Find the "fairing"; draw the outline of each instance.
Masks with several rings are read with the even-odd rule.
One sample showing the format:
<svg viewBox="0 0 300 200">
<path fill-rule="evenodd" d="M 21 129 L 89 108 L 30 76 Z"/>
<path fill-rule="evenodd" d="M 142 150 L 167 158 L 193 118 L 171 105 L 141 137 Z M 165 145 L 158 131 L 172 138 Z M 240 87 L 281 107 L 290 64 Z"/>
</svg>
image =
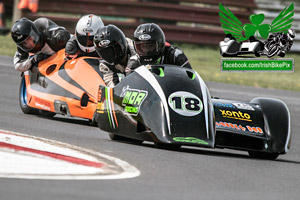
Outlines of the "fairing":
<svg viewBox="0 0 300 200">
<path fill-rule="evenodd" d="M 207 147 L 214 147 L 215 129 L 213 115 L 213 109 L 209 93 L 205 84 L 198 74 L 190 69 L 173 66 L 163 65 L 165 66 L 152 66 L 150 70 L 143 66 L 140 67 L 127 77 L 113 89 L 105 88 L 100 86 L 100 95 L 98 104 L 97 117 L 98 124 L 101 129 L 133 138 L 165 143 L 202 146 Z M 109 124 L 104 122 L 109 120 Z"/>
<path fill-rule="evenodd" d="M 99 63 L 99 59 L 90 57 L 84 57 L 73 60 L 65 60 L 64 50 L 62 50 L 45 60 L 39 63 L 38 68 L 38 73 L 33 73 L 30 71 L 24 72 L 27 92 L 27 102 L 30 107 L 61 114 L 89 119 L 93 119 L 97 104 L 98 85 L 105 85 L 102 79 L 102 75 L 98 69 Z"/>
</svg>

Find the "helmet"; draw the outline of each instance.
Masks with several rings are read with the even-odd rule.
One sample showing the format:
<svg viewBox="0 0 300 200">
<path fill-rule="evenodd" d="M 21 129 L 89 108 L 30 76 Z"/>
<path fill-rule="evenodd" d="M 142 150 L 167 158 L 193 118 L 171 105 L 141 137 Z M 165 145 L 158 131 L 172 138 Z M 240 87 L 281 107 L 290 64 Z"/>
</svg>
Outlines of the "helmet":
<svg viewBox="0 0 300 200">
<path fill-rule="evenodd" d="M 292 40 L 295 38 L 295 31 L 293 29 L 289 29 L 287 32 L 288 37 Z"/>
<path fill-rule="evenodd" d="M 100 57 L 109 63 L 114 64 L 119 64 L 126 55 L 128 47 L 128 44 L 126 38 L 124 34 L 119 28 L 114 25 L 107 25 L 97 31 L 96 35 L 94 37 L 94 44 L 97 52 Z"/>
<path fill-rule="evenodd" d="M 134 43 L 135 49 L 137 53 L 140 57 L 142 61 L 151 62 L 156 61 L 162 54 L 165 48 L 165 37 L 164 33 L 161 28 L 157 25 L 153 23 L 145 23 L 147 24 L 142 24 L 138 26 L 134 33 Z"/>
<path fill-rule="evenodd" d="M 34 23 L 30 20 L 26 18 L 22 18 L 22 19 L 17 20 L 14 24 L 11 29 L 11 34 L 12 38 L 19 48 L 20 48 L 24 51 L 31 53 L 35 53 L 38 51 L 43 47 L 44 43 L 42 38 L 41 33 Z"/>
<path fill-rule="evenodd" d="M 80 18 L 76 25 L 75 33 L 76 37 L 76 39 L 81 50 L 85 52 L 91 52 L 95 51 L 95 49 L 93 45 L 93 38 L 99 28 L 102 28 L 104 25 L 100 17 L 92 14 L 88 14 L 90 15 L 86 15 Z"/>
</svg>

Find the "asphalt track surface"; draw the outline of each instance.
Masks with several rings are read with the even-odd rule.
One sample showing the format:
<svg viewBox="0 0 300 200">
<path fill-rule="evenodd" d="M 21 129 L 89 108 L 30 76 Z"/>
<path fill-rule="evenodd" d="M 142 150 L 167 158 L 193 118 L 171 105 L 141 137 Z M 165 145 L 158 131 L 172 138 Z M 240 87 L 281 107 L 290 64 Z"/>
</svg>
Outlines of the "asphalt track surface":
<svg viewBox="0 0 300 200">
<path fill-rule="evenodd" d="M 87 181 L 81 180 L 35 180 L 0 178 L 0 200 L 51 200 L 55 199 L 66 200 L 96 200 L 105 199 L 140 200 L 167 199 L 178 200 L 187 199 L 191 200 L 222 199 L 238 200 L 245 199 L 262 199 L 266 200 L 299 199 L 300 171 L 300 127 L 299 123 L 300 115 L 300 93 L 280 90 L 245 87 L 218 83 L 207 83 L 212 96 L 217 96 L 221 98 L 248 101 L 255 97 L 260 96 L 278 98 L 286 102 L 290 110 L 292 125 L 292 138 L 291 149 L 286 155 L 282 155 L 275 161 L 258 160 L 249 158 L 246 152 L 221 149 L 183 148 L 179 151 L 174 151 L 157 149 L 150 143 L 136 145 L 112 141 L 108 138 L 108 134 L 100 131 L 97 127 L 91 127 L 86 120 L 65 118 L 61 116 L 50 118 L 44 118 L 40 116 L 26 115 L 21 112 L 18 102 L 18 94 L 20 79 L 20 73 L 14 70 L 11 57 L 1 57 L 0 58 L 0 129 L 18 132 L 63 142 L 89 149 L 125 160 L 136 167 L 141 171 L 141 175 L 135 178 L 118 180 L 91 180 Z"/>
</svg>

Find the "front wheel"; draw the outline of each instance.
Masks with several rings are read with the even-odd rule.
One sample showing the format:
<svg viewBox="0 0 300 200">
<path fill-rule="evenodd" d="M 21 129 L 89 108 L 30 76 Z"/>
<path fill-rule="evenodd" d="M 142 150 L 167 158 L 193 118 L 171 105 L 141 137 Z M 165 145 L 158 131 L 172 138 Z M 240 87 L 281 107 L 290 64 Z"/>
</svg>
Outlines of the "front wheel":
<svg viewBox="0 0 300 200">
<path fill-rule="evenodd" d="M 28 106 L 27 101 L 27 90 L 26 86 L 25 77 L 23 76 L 21 80 L 19 91 L 19 101 L 20 107 L 23 113 L 26 114 L 38 114 L 38 110 L 34 108 Z"/>
<path fill-rule="evenodd" d="M 275 160 L 279 155 L 279 153 L 275 153 L 261 152 L 253 151 L 249 151 L 248 153 L 250 157 L 260 159 L 271 160 Z"/>
</svg>

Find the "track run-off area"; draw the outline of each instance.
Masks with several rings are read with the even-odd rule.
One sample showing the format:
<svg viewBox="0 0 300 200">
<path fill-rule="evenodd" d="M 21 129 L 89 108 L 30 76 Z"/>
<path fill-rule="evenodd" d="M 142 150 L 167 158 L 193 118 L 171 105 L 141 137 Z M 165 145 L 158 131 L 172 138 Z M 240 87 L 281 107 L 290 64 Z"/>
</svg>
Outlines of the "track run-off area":
<svg viewBox="0 0 300 200">
<path fill-rule="evenodd" d="M 300 194 L 299 188 L 300 180 L 299 170 L 300 166 L 300 93 L 291 91 L 257 88 L 210 82 L 206 83 L 212 96 L 221 98 L 248 101 L 256 97 L 269 97 L 283 100 L 290 110 L 292 126 L 292 139 L 290 151 L 285 155 L 280 155 L 276 161 L 261 160 L 249 158 L 247 152 L 222 149 L 210 149 L 190 147 L 184 147 L 177 151 L 166 150 L 155 148 L 152 143 L 144 143 L 140 145 L 111 141 L 107 133 L 102 131 L 97 127 L 90 126 L 87 120 L 65 117 L 60 115 L 50 118 L 34 115 L 24 115 L 19 107 L 18 94 L 21 79 L 20 73 L 14 69 L 11 57 L 1 56 L 0 61 L 0 188 L 0 199 L 11 200 L 38 200 L 111 199 L 145 200 L 162 199 L 187 199 L 191 200 L 220 199 L 238 200 L 243 199 L 262 199 L 267 200 L 298 199 Z M 129 167 L 128 176 L 116 176 L 125 173 L 125 167 Z M 113 179 L 103 178 L 109 170 Z M 241 72 L 241 76 L 247 74 Z M 108 170 L 104 172 L 104 167 Z M 12 159 L 14 155 L 16 159 Z"/>
</svg>

